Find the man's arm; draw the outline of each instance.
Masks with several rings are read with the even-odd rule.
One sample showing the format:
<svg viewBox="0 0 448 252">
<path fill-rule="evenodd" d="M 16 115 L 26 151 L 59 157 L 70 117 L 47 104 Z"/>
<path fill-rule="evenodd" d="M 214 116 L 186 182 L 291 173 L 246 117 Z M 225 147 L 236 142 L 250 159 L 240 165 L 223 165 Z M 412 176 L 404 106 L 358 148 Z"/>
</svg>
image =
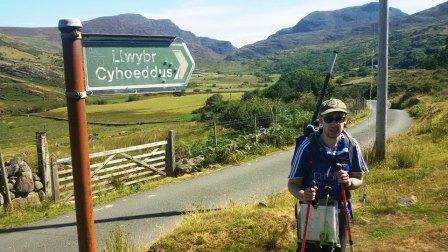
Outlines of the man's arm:
<svg viewBox="0 0 448 252">
<path fill-rule="evenodd" d="M 353 190 L 359 188 L 363 183 L 363 173 L 361 172 L 350 172 L 349 174 L 349 178 L 350 184 L 346 187 L 350 190 Z"/>
</svg>

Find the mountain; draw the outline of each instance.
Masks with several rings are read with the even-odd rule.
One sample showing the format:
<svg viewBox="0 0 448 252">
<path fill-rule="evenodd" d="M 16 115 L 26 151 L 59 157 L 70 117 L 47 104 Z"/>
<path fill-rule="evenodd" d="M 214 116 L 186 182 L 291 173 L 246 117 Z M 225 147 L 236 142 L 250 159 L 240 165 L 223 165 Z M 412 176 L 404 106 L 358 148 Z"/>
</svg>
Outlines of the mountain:
<svg viewBox="0 0 448 252">
<path fill-rule="evenodd" d="M 379 3 L 373 2 L 365 5 L 345 8 L 333 11 L 316 11 L 311 13 L 301 20 L 293 27 L 280 30 L 274 36 L 315 31 L 320 30 L 331 30 L 343 28 L 343 29 L 352 28 L 366 24 L 372 23 L 378 21 L 378 13 Z M 390 8 L 389 12 L 391 19 L 399 19 L 408 16 L 407 14 L 396 8 Z"/>
<path fill-rule="evenodd" d="M 88 33 L 122 34 L 145 35 L 161 35 L 176 36 L 182 38 L 186 43 L 195 58 L 195 59 L 214 58 L 218 59 L 223 58 L 235 52 L 236 48 L 228 41 L 222 41 L 209 38 L 198 37 L 191 32 L 182 30 L 170 20 L 166 19 L 154 20 L 156 19 L 150 19 L 138 14 L 121 14 L 121 15 L 102 17 L 97 18 L 83 22 L 83 32 Z M 55 45 L 59 48 L 57 51 L 60 51 L 60 33 L 57 28 L 32 28 L 10 27 L 0 27 L 0 33 L 28 42 L 34 46 L 40 47 L 51 48 L 55 51 Z"/>
<path fill-rule="evenodd" d="M 142 15 L 134 14 L 123 14 L 115 16 L 102 17 L 83 22 L 83 28 L 84 32 L 91 33 L 128 34 L 141 35 L 163 35 L 176 36 L 182 38 L 186 43 L 193 55 L 193 56 L 203 58 L 209 57 L 214 58 L 222 58 L 231 54 L 237 50 L 229 41 L 221 41 L 209 38 L 198 37 L 191 32 L 182 30 L 170 20 L 166 19 L 155 20 L 153 19 L 148 19 Z"/>
<path fill-rule="evenodd" d="M 314 12 L 298 22 L 295 26 L 280 30 L 266 39 L 240 48 L 235 54 L 228 56 L 226 60 L 237 60 L 250 69 L 255 69 L 260 73 L 282 73 L 295 70 L 299 68 L 306 68 L 314 70 L 323 70 L 328 63 L 331 53 L 335 50 L 339 52 L 335 71 L 348 72 L 364 68 L 370 68 L 372 62 L 376 62 L 378 39 L 378 16 L 377 10 L 378 4 L 372 3 L 361 6 L 327 12 Z M 411 15 L 407 15 L 396 9 L 390 9 L 389 37 L 389 64 L 391 68 L 433 68 L 437 66 L 436 60 L 447 39 L 448 23 L 448 1 L 436 6 Z"/>
<path fill-rule="evenodd" d="M 291 49 L 299 46 L 320 44 L 333 40 L 344 37 L 348 30 L 378 22 L 378 11 L 379 3 L 372 2 L 361 6 L 350 7 L 332 11 L 316 11 L 311 13 L 302 19 L 294 26 L 289 28 L 285 28 L 280 30 L 266 39 L 243 47 L 236 51 L 234 55 L 229 56 L 228 59 L 237 60 L 258 58 L 281 51 Z M 390 8 L 390 20 L 397 20 L 409 16 L 398 9 Z"/>
</svg>

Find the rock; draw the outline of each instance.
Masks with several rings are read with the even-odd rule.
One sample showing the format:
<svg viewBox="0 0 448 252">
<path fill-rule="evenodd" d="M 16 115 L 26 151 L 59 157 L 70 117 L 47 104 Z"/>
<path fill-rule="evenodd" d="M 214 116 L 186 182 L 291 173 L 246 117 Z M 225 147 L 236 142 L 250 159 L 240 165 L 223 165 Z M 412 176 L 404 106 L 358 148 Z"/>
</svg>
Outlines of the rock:
<svg viewBox="0 0 448 252">
<path fill-rule="evenodd" d="M 267 203 L 265 202 L 260 202 L 256 205 L 259 207 L 264 208 L 268 207 Z"/>
<path fill-rule="evenodd" d="M 0 205 L 3 205 L 4 203 L 4 198 L 2 194 L 0 194 Z"/>
<path fill-rule="evenodd" d="M 197 168 L 195 163 L 193 159 L 181 159 L 180 161 L 176 162 L 176 167 L 174 170 L 174 174 L 175 176 L 179 176 L 185 174 L 201 171 Z"/>
<path fill-rule="evenodd" d="M 19 173 L 18 171 L 20 177 L 24 177 L 29 178 L 29 179 L 34 181 L 33 178 L 33 174 L 31 169 L 26 162 L 22 161 L 20 164 L 19 171 Z"/>
<path fill-rule="evenodd" d="M 10 183 L 14 185 L 16 182 L 16 178 L 10 178 L 9 180 L 9 184 Z"/>
<path fill-rule="evenodd" d="M 35 173 L 33 173 L 33 180 L 36 181 L 41 181 L 40 177 Z"/>
<path fill-rule="evenodd" d="M 37 191 L 41 190 L 44 186 L 43 186 L 42 182 L 38 181 L 34 181 L 34 190 Z"/>
<path fill-rule="evenodd" d="M 32 178 L 33 177 L 28 177 L 22 176 L 24 177 L 19 177 L 14 186 L 14 188 L 17 194 L 24 195 L 25 195 L 33 191 L 34 189 L 34 182 Z"/>
<path fill-rule="evenodd" d="M 406 196 L 398 197 L 397 200 L 397 204 L 403 207 L 409 207 L 415 205 L 417 202 L 417 197 L 413 195 L 408 195 L 410 196 Z"/>
<path fill-rule="evenodd" d="M 45 197 L 46 194 L 45 193 L 43 190 L 39 190 L 38 193 L 38 194 L 40 201 L 43 201 Z"/>
<path fill-rule="evenodd" d="M 16 209 L 22 209 L 29 206 L 41 206 L 41 203 L 38 194 L 34 192 L 31 193 L 30 192 L 26 198 L 16 198 L 12 200 L 12 204 L 15 210 Z"/>
<path fill-rule="evenodd" d="M 238 152 L 238 145 L 236 143 L 232 143 L 228 145 L 228 148 L 230 152 Z"/>
<path fill-rule="evenodd" d="M 203 161 L 204 162 L 205 161 L 205 157 L 201 155 L 193 158 L 192 158 L 194 165 L 197 166 L 201 165 Z"/>
</svg>

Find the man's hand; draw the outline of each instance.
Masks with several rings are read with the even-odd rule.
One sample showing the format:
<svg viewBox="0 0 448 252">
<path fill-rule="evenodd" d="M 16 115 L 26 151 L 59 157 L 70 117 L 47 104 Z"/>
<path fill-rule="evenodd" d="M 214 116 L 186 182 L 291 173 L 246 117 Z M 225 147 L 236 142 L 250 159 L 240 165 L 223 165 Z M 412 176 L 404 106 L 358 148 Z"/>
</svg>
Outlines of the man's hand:
<svg viewBox="0 0 448 252">
<path fill-rule="evenodd" d="M 352 181 L 351 181 L 348 173 L 346 172 L 348 171 L 340 170 L 336 173 L 338 183 L 343 184 L 348 188 L 352 185 Z"/>
<path fill-rule="evenodd" d="M 318 188 L 315 186 L 307 188 L 303 191 L 302 201 L 305 202 L 310 202 L 314 200 L 315 200 L 316 193 Z"/>
</svg>

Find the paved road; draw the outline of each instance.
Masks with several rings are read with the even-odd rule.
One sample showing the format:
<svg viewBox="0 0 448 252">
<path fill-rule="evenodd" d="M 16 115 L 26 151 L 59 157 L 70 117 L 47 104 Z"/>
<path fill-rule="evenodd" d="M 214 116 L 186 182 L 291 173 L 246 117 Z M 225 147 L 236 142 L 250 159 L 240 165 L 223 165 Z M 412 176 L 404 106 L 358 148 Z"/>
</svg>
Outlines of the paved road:
<svg viewBox="0 0 448 252">
<path fill-rule="evenodd" d="M 292 150 L 287 150 L 262 157 L 245 164 L 228 168 L 178 184 L 168 185 L 115 201 L 107 205 L 98 207 L 94 210 L 98 245 L 100 251 L 104 246 L 104 242 L 111 229 L 119 225 L 129 232 L 135 244 L 148 245 L 154 241 L 163 234 L 172 229 L 178 224 L 182 217 L 182 213 L 189 210 L 218 208 L 226 206 L 230 201 L 239 203 L 263 200 L 266 196 L 286 189 L 286 178 L 289 172 L 289 167 L 292 156 Z M 0 250 L 17 251 L 77 251 L 77 241 L 75 217 L 74 213 L 69 215 L 38 222 L 28 226 L 5 230 L 0 230 Z M 364 146 L 374 140 L 375 130 L 375 111 L 373 107 L 372 117 L 348 131 Z M 411 120 L 405 111 L 388 110 L 388 133 L 395 134 L 404 130 L 409 127 Z"/>
</svg>

